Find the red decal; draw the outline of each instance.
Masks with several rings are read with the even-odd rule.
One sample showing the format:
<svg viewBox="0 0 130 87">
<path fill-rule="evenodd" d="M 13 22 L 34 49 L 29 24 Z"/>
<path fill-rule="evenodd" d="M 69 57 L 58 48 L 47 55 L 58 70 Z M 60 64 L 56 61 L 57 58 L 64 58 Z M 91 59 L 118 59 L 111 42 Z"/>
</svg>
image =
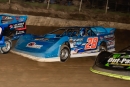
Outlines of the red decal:
<svg viewBox="0 0 130 87">
<path fill-rule="evenodd" d="M 9 25 L 10 28 L 13 28 L 13 25 Z"/>
<path fill-rule="evenodd" d="M 19 20 L 20 17 L 19 16 L 15 16 L 16 20 Z"/>
<path fill-rule="evenodd" d="M 92 38 L 88 38 L 87 41 L 89 43 L 86 43 L 85 48 L 86 49 L 95 49 L 97 47 L 98 37 L 90 37 Z"/>
</svg>

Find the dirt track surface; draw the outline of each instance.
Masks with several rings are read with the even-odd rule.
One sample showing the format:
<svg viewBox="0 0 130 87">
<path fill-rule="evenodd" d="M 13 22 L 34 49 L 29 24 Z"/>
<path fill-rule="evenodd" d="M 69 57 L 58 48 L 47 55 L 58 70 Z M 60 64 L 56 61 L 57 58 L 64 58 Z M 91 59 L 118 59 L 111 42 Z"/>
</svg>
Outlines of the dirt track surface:
<svg viewBox="0 0 130 87">
<path fill-rule="evenodd" d="M 12 53 L 5 54 L 7 55 L 0 54 L 0 87 L 129 87 L 130 85 L 130 81 L 121 80 L 121 79 L 112 78 L 105 76 L 100 75 L 92 73 L 89 69 L 93 65 L 95 57 L 91 57 L 79 58 L 69 59 L 64 63 L 57 62 L 49 63 L 41 63 L 25 58 Z M 130 41 L 129 35 L 130 33 L 130 31 L 126 30 L 116 30 L 115 34 L 116 38 L 116 49 L 117 51 L 128 45 L 129 45 Z M 28 33 L 39 34 L 43 34 L 47 32 L 46 30 L 51 31 L 51 29 L 53 29 L 56 27 L 41 27 L 31 26 L 27 26 L 28 28 Z"/>
</svg>

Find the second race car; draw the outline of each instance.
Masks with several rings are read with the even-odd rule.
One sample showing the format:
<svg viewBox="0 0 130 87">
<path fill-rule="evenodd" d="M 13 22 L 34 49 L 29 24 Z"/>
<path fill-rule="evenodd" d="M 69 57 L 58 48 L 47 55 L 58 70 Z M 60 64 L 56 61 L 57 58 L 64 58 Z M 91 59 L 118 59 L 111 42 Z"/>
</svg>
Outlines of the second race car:
<svg viewBox="0 0 130 87">
<path fill-rule="evenodd" d="M 130 46 L 129 46 L 125 48 L 120 51 L 115 53 L 104 51 L 100 53 L 97 57 L 95 61 L 95 65 L 94 63 L 93 67 L 91 67 L 91 71 L 95 73 L 108 76 L 117 78 L 126 80 L 130 80 Z"/>
<path fill-rule="evenodd" d="M 73 26 L 75 27 L 65 27 L 57 29 L 47 34 L 41 36 L 40 34 L 39 36 L 37 35 L 27 34 L 21 37 L 16 44 L 15 48 L 12 51 L 12 52 L 29 58 L 38 61 L 43 62 L 62 61 L 62 62 L 66 61 L 69 57 L 73 58 L 77 57 L 94 56 L 98 55 L 99 52 L 108 50 L 109 51 L 115 51 L 115 38 L 114 34 L 115 30 L 114 28 L 105 28 L 100 26 L 86 27 L 78 27 Z"/>
<path fill-rule="evenodd" d="M 26 23 L 25 25 L 27 18 L 27 16 L 25 15 L 19 15 L 15 16 L 17 15 L 4 14 L 0 14 L 0 53 L 4 54 L 9 52 L 12 46 L 12 40 L 17 40 L 21 35 L 26 34 Z"/>
<path fill-rule="evenodd" d="M 5 27 L 6 29 L 5 28 L 3 32 L 4 32 L 5 35 L 6 33 L 6 36 L 10 36 L 12 40 L 17 40 L 21 35 L 26 34 L 26 24 L 27 16 L 25 15 L 18 15 L 4 14 L 0 14 L 0 26 L 5 25 L 5 24 L 9 26 Z"/>
</svg>

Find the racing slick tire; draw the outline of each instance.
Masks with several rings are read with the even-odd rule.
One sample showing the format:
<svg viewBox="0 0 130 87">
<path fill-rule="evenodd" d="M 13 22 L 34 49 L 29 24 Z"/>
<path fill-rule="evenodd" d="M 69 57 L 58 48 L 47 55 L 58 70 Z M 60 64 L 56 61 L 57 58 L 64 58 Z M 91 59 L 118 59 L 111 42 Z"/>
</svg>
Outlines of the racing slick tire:
<svg viewBox="0 0 130 87">
<path fill-rule="evenodd" d="M 5 54 L 9 52 L 12 46 L 12 41 L 7 37 L 5 37 L 5 46 L 4 47 L 0 47 L 0 52 L 3 54 Z"/>
<path fill-rule="evenodd" d="M 60 49 L 60 58 L 61 62 L 65 62 L 70 56 L 70 50 L 68 46 L 66 45 L 62 45 Z"/>
<path fill-rule="evenodd" d="M 102 52 L 103 51 L 107 51 L 107 46 L 105 42 L 102 42 L 99 47 L 99 51 Z"/>
<path fill-rule="evenodd" d="M 104 61 L 107 61 L 108 58 L 106 57 L 109 57 L 112 53 L 105 51 L 101 51 L 103 52 L 99 53 L 95 61 L 95 65 L 100 66 L 105 66 L 103 65 L 107 62 Z"/>
</svg>

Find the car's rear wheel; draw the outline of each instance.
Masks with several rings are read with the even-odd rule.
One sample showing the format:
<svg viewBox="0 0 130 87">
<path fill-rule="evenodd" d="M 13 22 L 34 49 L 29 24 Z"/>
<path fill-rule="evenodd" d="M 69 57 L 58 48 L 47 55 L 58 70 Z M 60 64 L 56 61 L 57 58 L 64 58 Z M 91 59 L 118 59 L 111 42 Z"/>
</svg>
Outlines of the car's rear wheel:
<svg viewBox="0 0 130 87">
<path fill-rule="evenodd" d="M 0 48 L 0 52 L 3 54 L 8 53 L 10 50 L 12 46 L 12 42 L 9 38 L 5 37 L 5 46 Z"/>
<path fill-rule="evenodd" d="M 70 56 L 70 50 L 68 46 L 66 45 L 62 45 L 60 51 L 60 58 L 61 62 L 65 62 Z"/>
<path fill-rule="evenodd" d="M 105 42 L 102 42 L 99 47 L 99 51 L 102 52 L 103 51 L 107 51 L 107 46 Z"/>
</svg>

